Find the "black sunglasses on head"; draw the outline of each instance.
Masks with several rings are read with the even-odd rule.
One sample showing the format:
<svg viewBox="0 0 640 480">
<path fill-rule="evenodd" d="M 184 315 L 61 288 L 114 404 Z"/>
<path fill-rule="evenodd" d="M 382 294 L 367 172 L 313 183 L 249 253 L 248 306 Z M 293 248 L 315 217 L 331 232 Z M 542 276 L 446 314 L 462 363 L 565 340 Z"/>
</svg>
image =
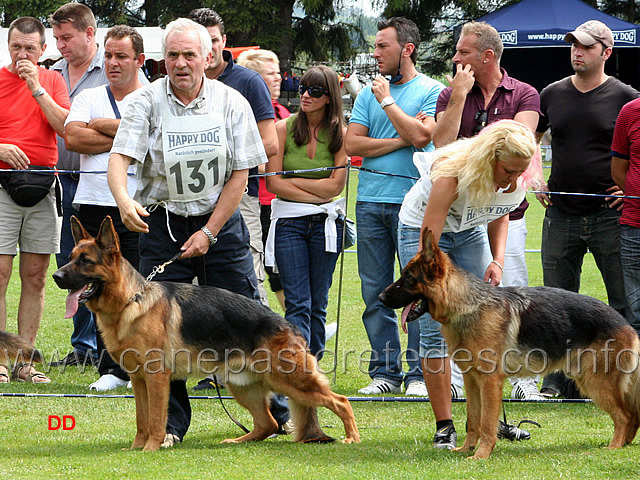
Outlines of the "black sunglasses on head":
<svg viewBox="0 0 640 480">
<path fill-rule="evenodd" d="M 309 87 L 305 85 L 300 84 L 298 90 L 301 97 L 304 93 L 308 91 L 310 96 L 314 98 L 320 98 L 324 94 L 328 95 L 331 93 L 323 88 L 318 86 Z"/>
<path fill-rule="evenodd" d="M 482 109 L 484 110 L 480 110 L 475 114 L 474 119 L 478 124 L 473 130 L 474 135 L 480 132 L 487 124 L 488 118 L 488 114 L 487 110 Z"/>
</svg>

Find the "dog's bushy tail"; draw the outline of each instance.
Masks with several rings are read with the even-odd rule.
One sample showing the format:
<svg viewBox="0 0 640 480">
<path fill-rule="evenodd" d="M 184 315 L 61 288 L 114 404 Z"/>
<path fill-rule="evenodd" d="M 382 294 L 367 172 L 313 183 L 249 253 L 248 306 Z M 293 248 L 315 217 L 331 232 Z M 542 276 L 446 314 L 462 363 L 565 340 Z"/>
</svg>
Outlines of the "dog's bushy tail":
<svg viewBox="0 0 640 480">
<path fill-rule="evenodd" d="M 626 365 L 619 366 L 627 371 L 631 372 L 629 386 L 625 397 L 625 401 L 630 411 L 636 414 L 640 419 L 640 339 L 636 338 L 634 344 L 635 355 L 624 355 L 629 359 L 626 363 Z M 634 356 L 636 358 L 630 358 Z"/>
<path fill-rule="evenodd" d="M 37 362 L 41 363 L 44 361 L 40 352 L 34 348 L 34 346 L 26 340 L 19 336 L 4 331 L 0 331 L 0 365 L 8 365 L 13 360 L 17 360 L 21 362 Z"/>
</svg>

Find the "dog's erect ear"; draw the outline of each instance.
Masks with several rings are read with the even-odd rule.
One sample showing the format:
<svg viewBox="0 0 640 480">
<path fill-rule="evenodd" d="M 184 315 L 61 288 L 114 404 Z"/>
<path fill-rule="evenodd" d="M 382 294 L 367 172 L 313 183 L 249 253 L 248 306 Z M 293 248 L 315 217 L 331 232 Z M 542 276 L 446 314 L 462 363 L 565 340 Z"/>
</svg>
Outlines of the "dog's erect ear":
<svg viewBox="0 0 640 480">
<path fill-rule="evenodd" d="M 76 244 L 82 240 L 91 238 L 91 236 L 84 228 L 76 216 L 71 216 L 71 225 L 72 235 Z"/>
<path fill-rule="evenodd" d="M 107 215 L 102 222 L 100 228 L 96 241 L 100 244 L 102 248 L 109 250 L 112 254 L 120 251 L 119 240 L 118 236 L 115 230 L 111 217 Z"/>
<path fill-rule="evenodd" d="M 425 259 L 429 260 L 433 258 L 435 249 L 437 247 L 434 243 L 433 232 L 426 226 L 422 231 L 422 242 L 423 248 L 421 254 Z"/>
</svg>

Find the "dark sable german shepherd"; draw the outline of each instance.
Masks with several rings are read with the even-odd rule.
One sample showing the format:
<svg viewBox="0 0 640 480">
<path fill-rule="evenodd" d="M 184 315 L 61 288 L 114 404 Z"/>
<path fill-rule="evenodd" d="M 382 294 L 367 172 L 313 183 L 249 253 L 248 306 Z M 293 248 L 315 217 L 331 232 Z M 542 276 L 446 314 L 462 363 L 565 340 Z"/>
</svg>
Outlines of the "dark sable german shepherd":
<svg viewBox="0 0 640 480">
<path fill-rule="evenodd" d="M 238 402 L 252 413 L 254 430 L 238 438 L 225 440 L 231 443 L 265 439 L 277 431 L 277 423 L 269 411 L 269 397 L 274 391 L 288 396 L 297 442 L 320 442 L 333 441 L 321 429 L 316 416 L 316 407 L 324 406 L 340 417 L 344 424 L 346 434 L 343 443 L 360 442 L 360 437 L 348 398 L 332 392 L 325 377 L 318 372 L 315 357 L 309 353 L 306 342 L 285 319 L 253 300 L 219 288 L 168 282 L 147 282 L 121 254 L 117 235 L 109 216 L 102 223 L 97 238 L 92 238 L 74 216 L 71 229 L 76 243 L 69 263 L 54 273 L 54 278 L 59 287 L 71 290 L 67 303 L 73 306 L 82 301 L 94 313 L 108 352 L 130 373 L 136 404 L 137 433 L 131 448 L 144 447 L 145 451 L 157 450 L 164 440 L 168 408 L 169 382 L 171 378 L 185 378 L 191 374 L 202 376 L 199 367 L 226 379 L 228 388 Z"/>
<path fill-rule="evenodd" d="M 574 379 L 582 392 L 588 396 L 614 420 L 614 434 L 608 448 L 617 448 L 633 441 L 639 426 L 640 388 L 638 378 L 639 339 L 634 329 L 615 310 L 596 299 L 563 290 L 545 287 L 514 287 L 496 288 L 455 266 L 433 241 L 433 232 L 423 229 L 423 249 L 405 267 L 399 280 L 380 293 L 380 300 L 391 309 L 411 305 L 406 321 L 414 320 L 428 311 L 440 324 L 450 353 L 463 372 L 467 401 L 468 433 L 460 451 L 472 451 L 478 445 L 474 458 L 487 458 L 495 447 L 504 378 L 513 375 L 520 376 L 562 370 Z"/>
</svg>

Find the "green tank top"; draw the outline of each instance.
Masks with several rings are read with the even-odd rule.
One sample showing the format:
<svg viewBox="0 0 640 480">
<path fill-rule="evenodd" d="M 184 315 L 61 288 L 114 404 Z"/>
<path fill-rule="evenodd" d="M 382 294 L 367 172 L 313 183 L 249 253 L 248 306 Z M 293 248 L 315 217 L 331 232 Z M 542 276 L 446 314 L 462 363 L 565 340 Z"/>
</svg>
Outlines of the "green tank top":
<svg viewBox="0 0 640 480">
<path fill-rule="evenodd" d="M 312 159 L 307 156 L 307 144 L 299 146 L 295 143 L 292 132 L 293 119 L 297 117 L 297 114 L 286 119 L 287 133 L 283 158 L 283 170 L 299 170 L 334 166 L 334 155 L 328 151 L 328 146 L 329 142 L 327 129 L 318 129 L 318 141 L 314 158 Z M 311 178 L 315 179 L 326 178 L 331 175 L 331 170 L 324 171 L 303 173 L 292 175 L 283 175 L 283 178 L 299 177 L 304 178 Z"/>
</svg>

